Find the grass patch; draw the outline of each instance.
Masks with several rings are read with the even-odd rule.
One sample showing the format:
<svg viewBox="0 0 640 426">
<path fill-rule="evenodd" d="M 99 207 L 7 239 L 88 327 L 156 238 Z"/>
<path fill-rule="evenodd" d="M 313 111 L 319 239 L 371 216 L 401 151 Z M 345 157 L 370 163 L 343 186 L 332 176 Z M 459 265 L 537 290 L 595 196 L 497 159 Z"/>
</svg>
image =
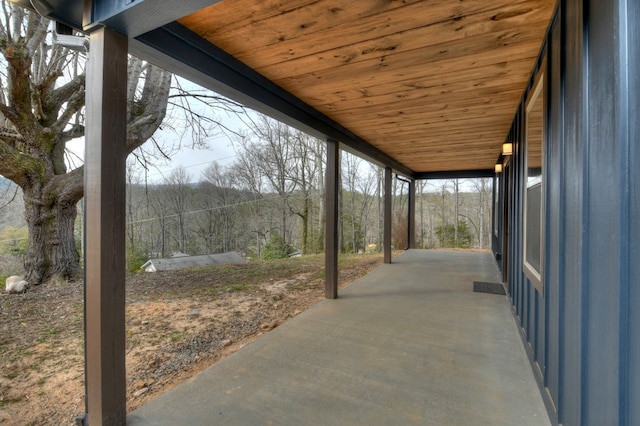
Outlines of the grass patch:
<svg viewBox="0 0 640 426">
<path fill-rule="evenodd" d="M 19 376 L 19 372 L 17 370 L 13 370 L 8 372 L 3 375 L 6 378 L 12 380 L 18 377 Z"/>
<path fill-rule="evenodd" d="M 42 332 L 40 336 L 37 340 L 38 343 L 43 343 L 52 341 L 55 337 L 62 333 L 62 329 L 57 327 L 48 327 L 41 331 Z"/>
<path fill-rule="evenodd" d="M 21 397 L 14 397 L 16 398 L 12 398 L 0 400 L 0 408 L 4 408 L 10 404 L 13 403 L 17 403 L 22 401 L 24 399 Z"/>
<path fill-rule="evenodd" d="M 178 343 L 182 341 L 186 338 L 186 334 L 184 333 L 171 333 L 169 336 L 169 340 L 173 343 Z"/>
<path fill-rule="evenodd" d="M 225 291 L 230 292 L 241 292 L 247 290 L 250 286 L 247 284 L 243 284 L 241 285 L 237 285 L 227 286 L 225 289 Z"/>
</svg>

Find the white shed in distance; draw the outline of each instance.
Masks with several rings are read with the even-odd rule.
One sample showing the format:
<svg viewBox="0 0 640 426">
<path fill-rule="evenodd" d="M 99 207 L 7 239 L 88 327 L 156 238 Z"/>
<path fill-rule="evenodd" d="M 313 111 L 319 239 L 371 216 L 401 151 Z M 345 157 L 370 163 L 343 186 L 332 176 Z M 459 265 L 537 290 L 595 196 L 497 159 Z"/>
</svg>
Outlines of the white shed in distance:
<svg viewBox="0 0 640 426">
<path fill-rule="evenodd" d="M 220 264 L 237 264 L 246 262 L 244 258 L 237 252 L 229 252 L 225 253 L 213 254 L 208 255 L 184 256 L 161 259 L 150 259 L 140 267 L 146 272 L 150 272 L 174 270 L 190 267 L 213 265 Z"/>
</svg>

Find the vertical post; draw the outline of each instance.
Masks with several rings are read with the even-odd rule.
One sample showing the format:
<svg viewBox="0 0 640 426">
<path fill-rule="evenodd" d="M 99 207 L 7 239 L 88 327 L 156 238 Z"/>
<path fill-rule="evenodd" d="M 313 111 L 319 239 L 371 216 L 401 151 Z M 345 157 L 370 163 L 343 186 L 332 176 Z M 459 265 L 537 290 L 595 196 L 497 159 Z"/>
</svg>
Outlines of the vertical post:
<svg viewBox="0 0 640 426">
<path fill-rule="evenodd" d="M 338 185 L 340 169 L 339 164 L 339 144 L 336 140 L 327 139 L 327 146 L 326 189 L 326 216 L 325 239 L 325 297 L 328 299 L 336 299 L 338 296 L 338 204 L 339 189 Z"/>
<path fill-rule="evenodd" d="M 128 38 L 105 28 L 101 28 L 92 33 L 87 74 L 86 108 L 85 221 L 86 226 L 85 279 L 85 347 L 87 407 L 91 425 L 124 425 L 126 421 L 125 332 L 125 195 L 126 125 L 126 95 Z"/>
<path fill-rule="evenodd" d="M 415 230 L 415 213 L 416 205 L 415 201 L 416 195 L 416 183 L 414 179 L 410 179 L 408 185 L 408 228 L 407 226 L 408 234 L 408 241 L 407 239 L 409 249 L 416 249 Z"/>
<path fill-rule="evenodd" d="M 383 238 L 384 254 L 384 263 L 391 263 L 391 250 L 392 228 L 392 170 L 390 167 L 386 167 L 384 177 L 384 234 Z"/>
</svg>

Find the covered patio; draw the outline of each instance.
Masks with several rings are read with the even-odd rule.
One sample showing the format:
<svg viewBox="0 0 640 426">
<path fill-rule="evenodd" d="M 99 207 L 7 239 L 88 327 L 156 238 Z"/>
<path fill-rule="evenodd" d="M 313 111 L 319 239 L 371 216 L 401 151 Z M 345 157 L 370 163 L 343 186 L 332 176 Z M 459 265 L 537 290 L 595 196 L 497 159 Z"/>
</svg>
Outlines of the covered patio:
<svg viewBox="0 0 640 426">
<path fill-rule="evenodd" d="M 329 300 L 159 401 L 131 415 L 129 422 L 151 421 L 154 415 L 181 415 L 179 423 L 191 423 L 200 409 L 214 409 L 206 424 L 243 414 L 249 424 L 259 415 L 283 422 L 303 419 L 304 412 L 278 411 L 281 396 L 293 411 L 297 397 L 323 410 L 305 413 L 332 420 L 362 416 L 381 422 L 402 414 L 408 422 L 493 423 L 518 424 L 544 420 L 539 403 L 540 394 L 553 424 L 640 424 L 640 283 L 640 191 L 640 119 L 640 3 L 633 0 L 397 0 L 362 2 L 326 0 L 11 0 L 88 35 L 91 39 L 86 80 L 85 271 L 87 417 L 93 426 L 126 424 L 125 323 L 125 166 L 128 54 L 133 54 L 326 141 L 325 194 L 325 290 Z M 450 264 L 458 253 L 431 260 L 432 254 L 410 252 L 391 263 L 391 185 L 394 173 L 409 180 L 408 248 L 415 248 L 415 181 L 419 179 L 494 177 L 493 251 L 503 274 L 499 276 L 488 254 L 479 264 L 472 255 L 457 272 Z M 340 150 L 352 151 L 384 169 L 384 252 L 386 265 L 337 297 Z M 484 279 L 505 282 L 515 317 L 514 322 L 504 297 L 470 293 L 471 281 Z M 184 401 L 180 395 L 212 378 L 228 384 L 239 383 L 242 375 L 245 387 L 220 389 L 214 384 Z M 283 344 L 291 352 L 281 355 L 269 344 L 280 339 L 299 343 Z M 279 367 L 300 369 L 297 379 L 274 370 Z M 531 367 L 524 361 L 518 328 L 523 336 Z M 304 335 L 312 317 L 318 336 Z M 176 397 L 182 411 L 165 410 Z M 542 393 L 528 378 L 532 370 Z M 513 398 L 517 388 L 526 394 Z"/>
<path fill-rule="evenodd" d="M 394 424 L 471 425 L 548 425 L 549 420 L 506 297 L 501 295 L 473 292 L 473 281 L 500 282 L 500 274 L 490 253 L 424 250 L 409 250 L 342 290 L 337 301 L 323 301 L 193 378 L 131 413 L 126 424 L 137 425 L 215 424 L 236 425 L 268 424 L 281 425 L 390 425 Z"/>
</svg>

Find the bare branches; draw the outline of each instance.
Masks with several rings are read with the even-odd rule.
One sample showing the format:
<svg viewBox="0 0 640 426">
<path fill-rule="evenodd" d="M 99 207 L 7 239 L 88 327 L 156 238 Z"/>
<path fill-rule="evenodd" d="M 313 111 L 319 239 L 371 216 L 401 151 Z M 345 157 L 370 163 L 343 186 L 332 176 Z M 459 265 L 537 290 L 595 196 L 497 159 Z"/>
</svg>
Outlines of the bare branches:
<svg viewBox="0 0 640 426">
<path fill-rule="evenodd" d="M 18 186 L 14 186 L 13 189 L 13 194 L 10 200 L 7 201 L 7 202 L 0 206 L 0 210 L 4 209 L 5 208 L 15 201 L 16 197 L 17 199 L 18 190 Z M 6 189 L 5 194 L 8 193 L 9 190 L 12 189 L 11 187 L 7 186 Z M 4 197 L 5 196 L 1 197 L 4 198 Z"/>
<path fill-rule="evenodd" d="M 73 139 L 79 138 L 84 136 L 85 131 L 85 127 L 82 125 L 78 124 L 74 124 L 71 128 L 63 132 L 62 131 L 62 136 L 61 140 L 65 142 L 67 142 Z"/>
<path fill-rule="evenodd" d="M 239 116 L 246 115 L 246 108 L 238 103 L 209 91 L 196 87 L 191 87 L 185 88 L 181 80 L 177 78 L 175 84 L 169 97 L 169 105 L 173 106 L 176 112 L 180 111 L 182 115 L 181 119 L 184 123 L 183 128 L 191 130 L 191 138 L 193 146 L 207 147 L 203 141 L 215 131 L 220 130 L 227 134 L 231 134 L 235 136 L 240 136 L 237 131 L 225 125 L 223 121 L 219 118 L 218 113 L 224 113 L 229 116 Z"/>
</svg>

